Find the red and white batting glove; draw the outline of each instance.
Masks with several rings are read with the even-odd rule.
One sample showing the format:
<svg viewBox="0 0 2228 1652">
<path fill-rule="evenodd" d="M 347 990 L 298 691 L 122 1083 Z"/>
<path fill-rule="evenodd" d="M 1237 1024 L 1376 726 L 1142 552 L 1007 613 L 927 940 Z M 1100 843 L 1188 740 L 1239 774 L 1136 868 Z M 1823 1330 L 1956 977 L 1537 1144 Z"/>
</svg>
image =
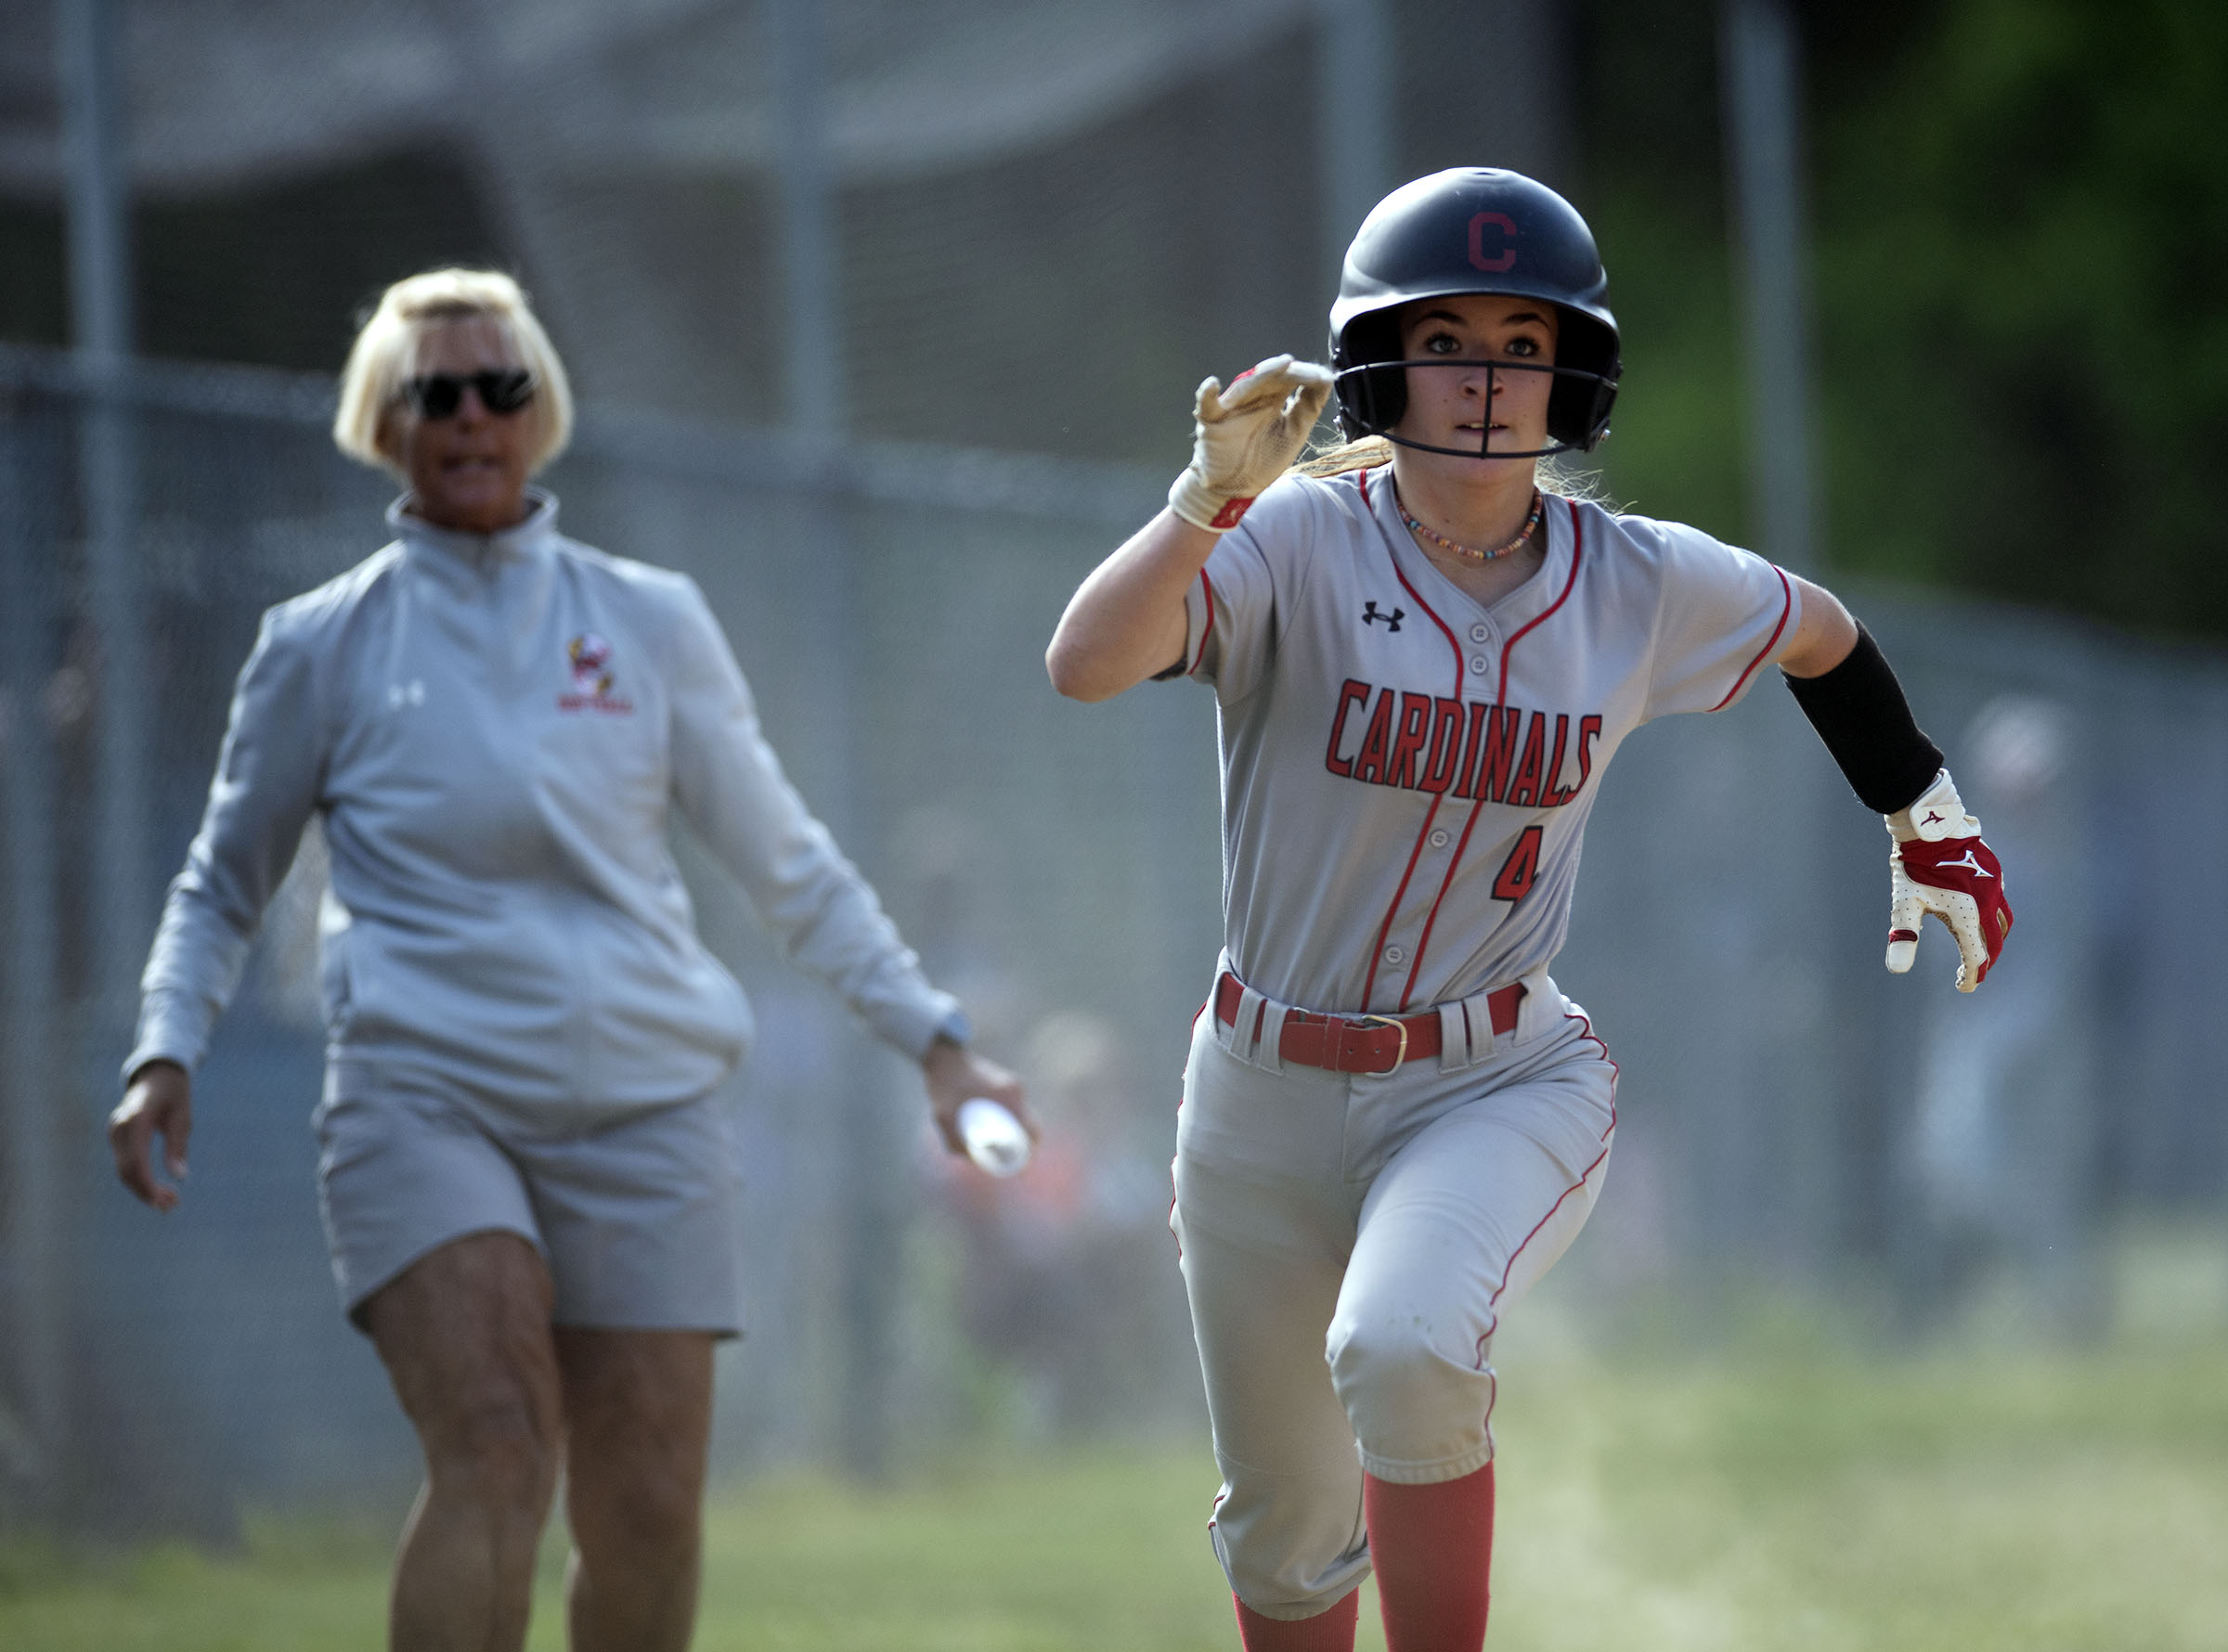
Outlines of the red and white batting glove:
<svg viewBox="0 0 2228 1652">
<path fill-rule="evenodd" d="M 1235 526 L 1256 497 L 1287 471 L 1299 455 L 1330 395 L 1333 380 L 1329 368 L 1279 354 L 1235 378 L 1226 392 L 1212 376 L 1201 382 L 1196 395 L 1194 456 L 1172 486 L 1168 499 L 1174 513 L 1197 527 L 1219 533 Z"/>
<path fill-rule="evenodd" d="M 1891 835 L 1891 927 L 1885 960 L 1889 972 L 1905 974 L 1912 965 L 1924 914 L 1939 918 L 1956 940 L 1962 956 L 1955 986 L 1962 992 L 1975 991 L 1999 957 L 2014 917 L 2005 898 L 2001 863 L 1982 839 L 1979 821 L 1967 813 L 1946 769 L 1939 772 L 1933 785 L 1907 808 L 1884 818 Z"/>
</svg>

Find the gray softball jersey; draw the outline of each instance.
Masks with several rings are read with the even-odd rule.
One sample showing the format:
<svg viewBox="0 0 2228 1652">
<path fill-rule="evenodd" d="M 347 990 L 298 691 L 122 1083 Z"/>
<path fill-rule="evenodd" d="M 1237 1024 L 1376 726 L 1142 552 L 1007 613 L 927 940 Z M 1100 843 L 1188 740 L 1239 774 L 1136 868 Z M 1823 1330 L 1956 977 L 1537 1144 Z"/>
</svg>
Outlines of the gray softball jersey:
<svg viewBox="0 0 2228 1652">
<path fill-rule="evenodd" d="M 736 878 L 795 962 L 829 982 L 886 1042 L 917 1057 L 958 1005 L 927 984 L 870 888 L 800 801 L 762 734 L 748 687 L 700 590 L 686 576 L 608 555 L 558 536 L 555 500 L 537 494 L 524 523 L 490 536 L 438 530 L 392 508 L 397 540 L 334 581 L 269 610 L 239 681 L 204 818 L 168 897 L 144 977 L 141 1020 L 126 1073 L 159 1056 L 193 1067 L 238 981 L 262 913 L 314 812 L 322 817 L 331 871 L 319 922 L 330 1058 L 406 1067 L 532 1107 L 656 1105 L 704 1094 L 743 1059 L 754 1029 L 742 988 L 701 944 L 666 834 L 672 804 Z"/>
<path fill-rule="evenodd" d="M 1490 606 L 1479 606 L 1419 551 L 1397 514 L 1389 468 L 1279 481 L 1221 541 L 1189 591 L 1185 669 L 1215 689 L 1220 710 L 1226 958 L 1240 979 L 1275 1000 L 1323 1012 L 1390 1013 L 1455 1001 L 1542 970 L 1563 944 L 1583 831 L 1607 763 L 1628 733 L 1655 716 L 1729 706 L 1794 635 L 1800 610 L 1795 587 L 1777 566 L 1695 530 L 1560 498 L 1548 502 L 1546 561 L 1534 576 Z"/>
</svg>

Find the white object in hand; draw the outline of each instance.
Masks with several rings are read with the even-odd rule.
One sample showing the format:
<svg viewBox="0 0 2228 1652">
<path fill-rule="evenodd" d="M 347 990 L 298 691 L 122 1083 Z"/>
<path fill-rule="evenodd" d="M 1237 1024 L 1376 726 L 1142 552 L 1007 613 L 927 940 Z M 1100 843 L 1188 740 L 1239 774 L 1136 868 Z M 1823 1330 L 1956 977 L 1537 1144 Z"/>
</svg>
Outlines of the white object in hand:
<svg viewBox="0 0 2228 1652">
<path fill-rule="evenodd" d="M 992 1176 L 1006 1177 L 1019 1172 L 1028 1163 L 1031 1150 L 1030 1139 L 1015 1115 L 996 1101 L 983 1096 L 964 1101 L 957 1113 L 957 1125 L 970 1158 L 982 1169 Z"/>
</svg>

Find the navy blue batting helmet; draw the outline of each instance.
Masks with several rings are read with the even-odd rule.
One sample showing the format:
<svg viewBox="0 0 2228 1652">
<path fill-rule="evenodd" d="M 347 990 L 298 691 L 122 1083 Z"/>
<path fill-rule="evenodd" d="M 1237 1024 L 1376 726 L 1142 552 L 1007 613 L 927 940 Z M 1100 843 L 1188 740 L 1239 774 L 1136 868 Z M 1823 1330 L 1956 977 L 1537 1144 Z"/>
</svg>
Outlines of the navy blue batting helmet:
<svg viewBox="0 0 2228 1652">
<path fill-rule="evenodd" d="M 1617 326 L 1605 302 L 1606 277 L 1591 232 L 1579 213 L 1559 194 L 1525 175 L 1503 169 L 1457 167 L 1412 181 L 1385 197 L 1367 216 L 1344 258 L 1339 295 L 1330 312 L 1330 346 L 1340 422 L 1347 439 L 1389 432 L 1405 409 L 1407 366 L 1450 365 L 1443 356 L 1414 365 L 1402 360 L 1397 309 L 1414 300 L 1465 294 L 1500 294 L 1546 300 L 1560 311 L 1559 344 L 1552 368 L 1490 363 L 1497 370 L 1551 371 L 1556 376 L 1548 403 L 1548 432 L 1555 445 L 1530 454 L 1497 454 L 1494 457 L 1522 458 L 1593 448 L 1606 432 L 1621 368 Z"/>
</svg>

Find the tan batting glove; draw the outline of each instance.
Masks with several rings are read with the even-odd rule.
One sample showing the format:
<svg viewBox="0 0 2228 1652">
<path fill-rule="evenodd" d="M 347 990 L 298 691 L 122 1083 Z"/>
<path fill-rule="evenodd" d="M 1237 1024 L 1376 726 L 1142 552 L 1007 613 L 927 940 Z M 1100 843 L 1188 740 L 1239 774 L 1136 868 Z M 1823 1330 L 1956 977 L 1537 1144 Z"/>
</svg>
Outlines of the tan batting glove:
<svg viewBox="0 0 2228 1652">
<path fill-rule="evenodd" d="M 1168 503 L 1177 516 L 1201 529 L 1220 533 L 1235 526 L 1257 496 L 1289 469 L 1330 396 L 1333 377 L 1329 368 L 1279 354 L 1236 378 L 1225 392 L 1216 378 L 1205 379 L 1196 393 L 1194 458 L 1171 487 Z"/>
<path fill-rule="evenodd" d="M 1906 808 L 1884 818 L 1891 836 L 1891 928 L 1885 962 L 1890 972 L 1903 974 L 1911 968 L 1924 916 L 1931 913 L 1944 923 L 1957 942 L 1962 958 L 1956 982 L 1959 991 L 1975 991 L 2000 956 L 2014 918 L 2004 893 L 2001 862 L 1982 839 L 1980 822 L 1966 811 L 1946 768 L 1925 793 Z"/>
</svg>

